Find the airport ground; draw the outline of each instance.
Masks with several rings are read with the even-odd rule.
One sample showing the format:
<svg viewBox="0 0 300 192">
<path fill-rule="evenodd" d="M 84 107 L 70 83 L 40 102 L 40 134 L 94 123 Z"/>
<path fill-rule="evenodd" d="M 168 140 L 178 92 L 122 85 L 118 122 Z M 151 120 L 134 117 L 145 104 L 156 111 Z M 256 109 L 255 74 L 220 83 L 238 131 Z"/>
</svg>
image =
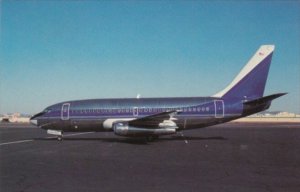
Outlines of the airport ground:
<svg viewBox="0 0 300 192">
<path fill-rule="evenodd" d="M 87 133 L 83 134 L 71 133 L 61 142 L 46 134 L 44 130 L 25 124 L 0 124 L 0 191 L 7 192 L 63 191 L 67 192 L 86 191 L 208 191 L 256 191 L 300 191 L 300 123 L 248 123 L 234 122 L 202 129 L 191 130 L 169 136 L 165 136 L 156 141 L 148 143 L 141 139 L 131 139 L 116 136 L 112 133 Z"/>
</svg>

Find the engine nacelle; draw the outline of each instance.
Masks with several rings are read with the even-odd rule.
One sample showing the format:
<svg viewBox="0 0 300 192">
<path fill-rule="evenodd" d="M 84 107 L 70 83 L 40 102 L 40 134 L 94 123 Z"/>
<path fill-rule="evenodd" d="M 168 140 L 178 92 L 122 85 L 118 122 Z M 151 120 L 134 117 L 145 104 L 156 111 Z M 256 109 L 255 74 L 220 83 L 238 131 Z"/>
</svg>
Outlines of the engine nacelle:
<svg viewBox="0 0 300 192">
<path fill-rule="evenodd" d="M 129 126 L 128 123 L 124 122 L 118 122 L 113 124 L 113 128 L 114 132 L 116 135 L 125 136 L 133 136 L 131 137 L 138 136 L 148 136 L 153 135 L 157 136 L 162 135 L 168 135 L 176 133 L 176 127 L 159 128 L 159 127 L 154 129 L 152 128 L 142 128 Z"/>
</svg>

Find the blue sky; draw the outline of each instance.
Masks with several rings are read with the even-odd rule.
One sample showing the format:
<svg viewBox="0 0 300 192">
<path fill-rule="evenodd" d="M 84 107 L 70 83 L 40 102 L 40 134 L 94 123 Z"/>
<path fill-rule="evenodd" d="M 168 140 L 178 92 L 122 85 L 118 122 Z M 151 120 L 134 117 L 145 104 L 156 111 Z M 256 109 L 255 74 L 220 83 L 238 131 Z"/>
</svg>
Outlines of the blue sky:
<svg viewBox="0 0 300 192">
<path fill-rule="evenodd" d="M 264 95 L 280 92 L 289 92 L 289 94 L 275 101 L 270 110 L 282 110 L 300 113 L 300 1 L 265 1 L 261 2 L 253 1 L 240 2 L 236 1 L 114 1 L 24 1 L 1 1 L 0 94 L 0 113 L 12 112 L 35 113 L 54 103 L 67 100 L 95 98 L 135 97 L 138 92 L 144 97 L 187 96 L 211 96 L 228 85 L 261 44 L 275 44 L 276 47 Z"/>
</svg>

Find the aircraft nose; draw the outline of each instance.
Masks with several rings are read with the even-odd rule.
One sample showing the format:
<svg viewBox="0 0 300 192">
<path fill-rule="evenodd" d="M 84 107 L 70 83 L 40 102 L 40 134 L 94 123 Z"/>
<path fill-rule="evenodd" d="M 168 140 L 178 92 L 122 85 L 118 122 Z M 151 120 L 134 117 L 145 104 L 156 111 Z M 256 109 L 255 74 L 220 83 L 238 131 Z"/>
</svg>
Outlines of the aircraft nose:
<svg viewBox="0 0 300 192">
<path fill-rule="evenodd" d="M 41 116 L 45 113 L 43 112 L 36 114 L 31 117 L 30 119 L 30 123 L 34 125 L 35 125 L 39 124 L 37 122 L 37 117 Z"/>
<path fill-rule="evenodd" d="M 34 125 L 37 125 L 37 120 L 35 119 L 30 119 L 30 123 Z"/>
<path fill-rule="evenodd" d="M 33 115 L 30 119 L 30 123 L 34 125 L 37 125 L 37 121 Z"/>
</svg>

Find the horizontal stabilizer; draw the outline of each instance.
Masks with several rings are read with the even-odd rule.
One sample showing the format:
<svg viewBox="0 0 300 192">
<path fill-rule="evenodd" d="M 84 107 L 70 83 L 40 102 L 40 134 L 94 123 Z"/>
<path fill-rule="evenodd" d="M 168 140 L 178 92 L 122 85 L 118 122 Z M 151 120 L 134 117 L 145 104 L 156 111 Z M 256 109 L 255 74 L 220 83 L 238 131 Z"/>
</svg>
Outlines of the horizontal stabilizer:
<svg viewBox="0 0 300 192">
<path fill-rule="evenodd" d="M 262 97 L 258 99 L 253 100 L 244 102 L 244 104 L 249 105 L 255 105 L 265 103 L 273 100 L 277 98 L 287 94 L 288 93 L 278 93 L 276 94 L 271 95 L 263 97 Z"/>
</svg>

